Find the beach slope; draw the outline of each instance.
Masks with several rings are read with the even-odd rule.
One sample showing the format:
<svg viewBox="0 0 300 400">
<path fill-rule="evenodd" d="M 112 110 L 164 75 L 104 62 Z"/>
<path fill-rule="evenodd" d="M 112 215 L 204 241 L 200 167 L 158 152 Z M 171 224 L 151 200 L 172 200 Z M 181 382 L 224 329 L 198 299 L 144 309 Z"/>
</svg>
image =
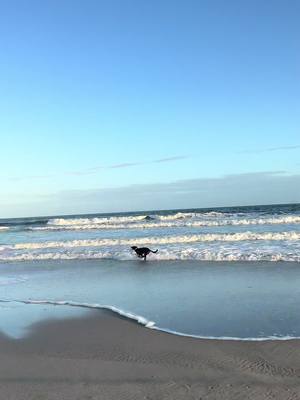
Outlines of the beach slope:
<svg viewBox="0 0 300 400">
<path fill-rule="evenodd" d="M 59 321 L 50 321 L 33 327 L 26 338 L 16 340 L 0 335 L 0 398 L 8 400 L 16 399 L 27 400 L 142 399 L 231 399 L 262 399 L 295 400 L 300 399 L 300 340 L 282 341 L 250 342 L 211 340 L 201 340 L 177 336 L 145 328 L 123 318 L 119 318 L 108 312 L 93 311 L 83 318 Z"/>
</svg>

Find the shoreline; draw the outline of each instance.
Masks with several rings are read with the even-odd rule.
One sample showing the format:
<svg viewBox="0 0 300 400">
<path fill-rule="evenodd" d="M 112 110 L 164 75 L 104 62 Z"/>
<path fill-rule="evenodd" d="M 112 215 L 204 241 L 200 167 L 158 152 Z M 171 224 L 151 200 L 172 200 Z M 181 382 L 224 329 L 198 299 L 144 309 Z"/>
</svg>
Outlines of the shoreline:
<svg viewBox="0 0 300 400">
<path fill-rule="evenodd" d="M 281 341 L 300 340 L 300 336 L 280 336 L 252 337 L 245 337 L 213 336 L 204 336 L 185 333 L 157 326 L 155 321 L 152 321 L 141 315 L 138 315 L 133 313 L 111 305 L 107 305 L 84 303 L 80 303 L 72 301 L 63 301 L 41 300 L 0 300 L 0 303 L 18 303 L 28 305 L 38 305 L 70 307 L 81 309 L 86 309 L 88 312 L 95 311 L 107 313 L 113 317 L 123 319 L 136 324 L 145 328 L 172 335 L 189 338 L 200 340 L 212 340 L 231 341 L 252 342 Z M 46 321 L 45 320 L 41 320 L 40 324 Z M 71 319 L 75 317 L 69 318 L 65 319 Z"/>
<path fill-rule="evenodd" d="M 33 325 L 28 335 L 21 339 L 13 339 L 0 334 L 0 386 L 3 399 L 36 399 L 128 399 L 249 399 L 299 399 L 300 387 L 300 340 L 242 341 L 231 340 L 197 339 L 175 335 L 157 330 L 148 329 L 123 317 L 117 316 L 108 311 L 89 311 L 85 317 L 62 320 L 50 320 Z"/>
</svg>

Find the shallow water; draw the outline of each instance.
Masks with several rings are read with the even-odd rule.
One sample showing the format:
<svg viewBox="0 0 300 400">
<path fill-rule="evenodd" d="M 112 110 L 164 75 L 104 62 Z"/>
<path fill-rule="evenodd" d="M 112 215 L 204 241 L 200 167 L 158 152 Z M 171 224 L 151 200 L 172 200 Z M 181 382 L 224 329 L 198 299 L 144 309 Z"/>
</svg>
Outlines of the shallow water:
<svg viewBox="0 0 300 400">
<path fill-rule="evenodd" d="M 158 261 L 157 262 L 101 260 L 52 261 L 7 263 L 0 265 L 0 299 L 5 302 L 0 302 L 0 329 L 6 334 L 16 337 L 20 337 L 25 334 L 32 323 L 51 317 L 59 318 L 83 314 L 85 309 L 78 307 L 83 304 L 97 307 L 102 305 L 115 307 L 118 311 L 144 317 L 143 325 L 150 321 L 155 322 L 155 327 L 183 334 L 204 337 L 255 339 L 300 337 L 300 315 L 299 311 L 300 297 L 300 264 L 291 262 L 214 262 L 192 261 Z M 70 302 L 77 306 L 42 304 L 23 304 L 27 301 Z"/>
</svg>

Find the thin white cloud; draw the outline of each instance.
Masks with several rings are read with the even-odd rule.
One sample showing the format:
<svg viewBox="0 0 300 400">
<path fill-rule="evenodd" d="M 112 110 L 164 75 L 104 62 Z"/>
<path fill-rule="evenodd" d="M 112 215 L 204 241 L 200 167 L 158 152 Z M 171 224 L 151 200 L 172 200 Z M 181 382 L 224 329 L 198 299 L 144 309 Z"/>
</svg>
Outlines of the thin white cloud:
<svg viewBox="0 0 300 400">
<path fill-rule="evenodd" d="M 292 145 L 288 146 L 283 146 L 260 149 L 258 149 L 244 150 L 237 153 L 241 154 L 257 154 L 261 153 L 278 151 L 291 150 L 300 149 L 300 145 Z"/>
<path fill-rule="evenodd" d="M 124 163 L 112 165 L 107 167 L 107 169 L 114 169 L 125 168 L 132 167 L 144 164 L 147 164 L 143 162 L 133 162 L 131 163 Z"/>
<path fill-rule="evenodd" d="M 190 156 L 173 156 L 175 157 L 161 158 L 163 159 L 154 160 L 153 163 L 162 163 L 174 161 L 181 160 L 188 158 Z"/>
<path fill-rule="evenodd" d="M 62 175 L 71 176 L 79 176 L 97 174 L 100 170 L 119 169 L 134 167 L 138 166 L 143 165 L 158 163 L 164 163 L 182 160 L 188 158 L 188 156 L 184 155 L 181 156 L 176 156 L 164 158 L 156 160 L 147 161 L 139 162 L 127 162 L 105 166 L 103 165 L 99 166 L 95 166 L 80 170 L 76 171 L 66 171 L 61 173 L 63 174 L 58 174 L 27 176 L 12 177 L 8 178 L 11 181 L 35 180 L 40 180 L 54 178 Z"/>
</svg>

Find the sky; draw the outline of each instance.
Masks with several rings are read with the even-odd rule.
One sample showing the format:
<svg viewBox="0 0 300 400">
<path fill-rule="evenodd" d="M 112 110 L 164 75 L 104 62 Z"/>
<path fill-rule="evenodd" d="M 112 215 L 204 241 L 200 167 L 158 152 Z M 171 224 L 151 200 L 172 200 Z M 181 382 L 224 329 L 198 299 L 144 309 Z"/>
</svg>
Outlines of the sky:
<svg viewBox="0 0 300 400">
<path fill-rule="evenodd" d="M 300 23 L 300 2 L 296 0 L 200 0 L 43 0 L 1 0 L 0 5 L 0 130 L 1 146 L 0 169 L 0 218 L 45 215 L 263 204 L 300 202 Z"/>
</svg>

